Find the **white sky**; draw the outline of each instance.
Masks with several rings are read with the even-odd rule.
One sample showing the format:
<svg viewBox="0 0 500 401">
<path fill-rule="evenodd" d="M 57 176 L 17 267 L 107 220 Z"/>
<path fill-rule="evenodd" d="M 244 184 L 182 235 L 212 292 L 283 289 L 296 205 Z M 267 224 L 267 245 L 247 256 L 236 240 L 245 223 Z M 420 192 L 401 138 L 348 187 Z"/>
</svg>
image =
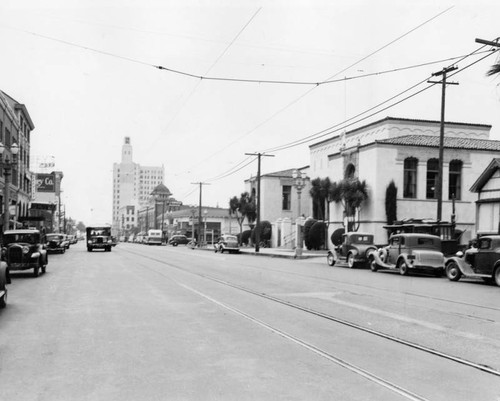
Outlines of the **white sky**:
<svg viewBox="0 0 500 401">
<path fill-rule="evenodd" d="M 256 162 L 225 178 L 212 180 L 246 160 L 245 152 L 259 152 L 316 134 L 370 109 L 451 64 L 450 61 L 319 86 L 291 85 L 200 80 L 151 67 L 159 65 L 199 76 L 267 80 L 318 82 L 408 67 L 466 55 L 480 48 L 474 38 L 492 40 L 500 36 L 498 0 L 460 1 L 369 1 L 259 1 L 129 0 L 1 0 L 0 5 L 0 89 L 27 106 L 36 127 L 32 136 L 32 157 L 55 157 L 56 169 L 63 171 L 63 198 L 69 217 L 86 222 L 111 222 L 113 162 L 119 162 L 124 136 L 131 136 L 135 162 L 148 166 L 165 165 L 165 183 L 177 199 L 187 204 L 198 204 L 197 181 L 210 182 L 203 190 L 203 205 L 227 207 L 229 198 L 244 191 L 244 180 L 257 173 Z M 497 57 L 493 55 L 449 79 L 461 85 L 447 87 L 446 120 L 493 125 L 492 139 L 500 140 L 500 80 L 484 76 Z M 440 120 L 441 88 L 436 86 L 406 101 L 350 126 L 348 130 L 388 116 Z M 309 165 L 309 145 L 334 134 L 285 150 L 274 152 L 275 158 L 263 158 L 262 173 Z M 462 69 L 482 56 L 473 56 L 457 64 Z M 435 16 L 434 20 L 414 29 Z"/>
</svg>

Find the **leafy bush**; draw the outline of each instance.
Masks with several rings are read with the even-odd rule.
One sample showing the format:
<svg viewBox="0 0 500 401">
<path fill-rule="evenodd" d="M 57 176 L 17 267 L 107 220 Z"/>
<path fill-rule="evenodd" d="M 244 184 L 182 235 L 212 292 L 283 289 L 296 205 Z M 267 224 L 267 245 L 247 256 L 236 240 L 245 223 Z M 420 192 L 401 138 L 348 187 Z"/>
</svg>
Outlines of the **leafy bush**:
<svg viewBox="0 0 500 401">
<path fill-rule="evenodd" d="M 312 218 L 307 218 L 304 224 L 303 231 L 303 237 L 304 243 L 305 245 L 308 250 L 312 249 L 310 243 L 309 232 L 313 224 L 317 222 L 317 220 Z"/>
<path fill-rule="evenodd" d="M 308 234 L 309 238 L 310 249 L 318 250 L 323 248 L 325 244 L 325 236 L 326 224 L 322 221 L 316 221 L 311 227 Z"/>
<path fill-rule="evenodd" d="M 342 242 L 342 236 L 345 232 L 345 229 L 343 228 L 338 228 L 340 229 L 336 229 L 332 234 L 330 238 L 333 245 L 336 246 L 340 245 Z"/>
<path fill-rule="evenodd" d="M 268 221 L 265 220 L 260 222 L 260 233 L 259 231 L 260 237 L 260 241 L 269 241 L 271 240 L 272 230 L 272 224 Z M 251 239 L 254 244 L 256 241 L 256 234 L 257 226 L 251 230 Z"/>
<path fill-rule="evenodd" d="M 241 233 L 241 237 L 240 234 L 237 235 L 238 241 L 240 244 L 245 245 L 249 245 L 249 241 L 251 236 L 252 230 L 246 230 Z"/>
</svg>

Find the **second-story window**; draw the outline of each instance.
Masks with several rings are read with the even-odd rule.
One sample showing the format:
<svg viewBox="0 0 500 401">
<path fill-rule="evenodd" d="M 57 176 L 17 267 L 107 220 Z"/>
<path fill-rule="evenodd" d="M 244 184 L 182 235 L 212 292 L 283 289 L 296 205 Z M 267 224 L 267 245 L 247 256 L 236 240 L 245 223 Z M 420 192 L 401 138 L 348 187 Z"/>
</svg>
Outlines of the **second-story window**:
<svg viewBox="0 0 500 401">
<path fill-rule="evenodd" d="M 290 210 L 291 208 L 291 186 L 289 185 L 284 185 L 282 188 L 282 209 L 285 210 Z"/>
<path fill-rule="evenodd" d="M 449 198 L 450 200 L 454 198 L 460 201 L 461 197 L 461 181 L 462 165 L 462 161 L 458 160 L 452 160 L 449 165 Z"/>
<path fill-rule="evenodd" d="M 438 182 L 439 167 L 439 163 L 438 159 L 429 159 L 427 163 L 427 168 L 426 191 L 426 199 L 436 199 L 436 193 Z"/>
<path fill-rule="evenodd" d="M 411 157 L 404 160 L 404 181 L 403 198 L 417 198 L 417 173 L 418 159 Z"/>
</svg>

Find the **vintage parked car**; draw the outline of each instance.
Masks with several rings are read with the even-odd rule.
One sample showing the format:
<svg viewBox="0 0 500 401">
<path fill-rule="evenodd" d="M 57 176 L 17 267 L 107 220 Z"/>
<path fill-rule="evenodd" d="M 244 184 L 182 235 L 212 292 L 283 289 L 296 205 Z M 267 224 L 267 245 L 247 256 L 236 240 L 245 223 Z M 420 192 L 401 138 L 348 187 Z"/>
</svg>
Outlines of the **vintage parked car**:
<svg viewBox="0 0 500 401">
<path fill-rule="evenodd" d="M 357 232 L 349 232 L 342 235 L 342 243 L 334 248 L 333 250 L 328 251 L 327 258 L 328 265 L 333 266 L 339 262 L 346 262 L 349 268 L 355 268 L 357 265 L 368 264 L 369 258 L 368 258 L 371 252 L 376 251 L 376 247 L 374 244 L 374 237 L 372 234 Z"/>
<path fill-rule="evenodd" d="M 63 234 L 55 233 L 51 233 L 46 235 L 46 248 L 47 252 L 52 253 L 65 253 L 66 249 L 68 249 L 68 241 Z"/>
<path fill-rule="evenodd" d="M 0 308 L 5 308 L 5 307 L 7 303 L 7 295 L 8 291 L 7 288 L 7 284 L 10 284 L 10 278 L 6 262 L 2 261 L 1 263 L 0 261 Z"/>
<path fill-rule="evenodd" d="M 218 252 L 223 253 L 226 251 L 230 253 L 238 253 L 240 249 L 239 250 L 238 240 L 236 236 L 235 235 L 223 234 L 219 239 L 214 245 L 215 250 L 216 254 Z"/>
<path fill-rule="evenodd" d="M 39 272 L 45 273 L 48 260 L 47 252 L 45 248 L 45 244 L 42 240 L 40 231 L 32 229 L 24 229 L 20 230 L 11 230 L 5 231 L 3 238 L 2 253 L 2 260 L 6 262 L 9 273 L 13 271 L 20 271 L 32 269 L 35 277 L 39 276 Z"/>
<path fill-rule="evenodd" d="M 375 272 L 380 269 L 386 269 L 399 270 L 401 275 L 408 275 L 410 271 L 420 271 L 433 273 L 436 276 L 443 276 L 445 258 L 441 250 L 441 241 L 439 237 L 427 234 L 404 233 L 392 235 L 388 245 L 370 254 L 371 261 L 370 266 L 371 270 Z"/>
<path fill-rule="evenodd" d="M 472 247 L 466 250 L 461 256 L 459 255 L 448 258 L 445 265 L 446 274 L 449 280 L 453 281 L 457 281 L 462 277 L 470 277 L 481 278 L 485 281 L 495 283 L 500 287 L 500 235 L 492 235 L 479 238 L 477 242 L 477 247 Z"/>
<path fill-rule="evenodd" d="M 180 244 L 187 244 L 189 243 L 189 239 L 184 235 L 174 235 L 169 239 L 168 243 L 173 246 L 176 246 Z"/>
</svg>

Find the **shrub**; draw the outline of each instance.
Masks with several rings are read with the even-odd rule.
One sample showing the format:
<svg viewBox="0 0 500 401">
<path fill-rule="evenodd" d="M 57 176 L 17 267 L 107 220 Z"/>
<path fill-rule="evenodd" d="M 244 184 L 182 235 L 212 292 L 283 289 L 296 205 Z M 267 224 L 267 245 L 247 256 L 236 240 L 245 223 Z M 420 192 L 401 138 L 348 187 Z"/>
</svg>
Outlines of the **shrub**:
<svg viewBox="0 0 500 401">
<path fill-rule="evenodd" d="M 271 240 L 272 230 L 272 224 L 268 221 L 265 220 L 260 222 L 260 241 L 269 241 Z M 254 244 L 256 241 L 256 233 L 257 227 L 254 227 L 251 231 L 251 239 Z"/>
<path fill-rule="evenodd" d="M 318 250 L 323 248 L 325 244 L 325 236 L 326 224 L 322 221 L 316 221 L 311 227 L 309 231 L 309 239 L 310 249 Z"/>
<path fill-rule="evenodd" d="M 313 224 L 317 222 L 317 220 L 312 218 L 307 218 L 304 224 L 303 231 L 303 237 L 304 243 L 306 247 L 308 250 L 312 249 L 310 245 L 310 243 L 309 232 Z"/>
<path fill-rule="evenodd" d="M 338 228 L 340 229 L 336 229 L 332 234 L 330 238 L 333 245 L 336 246 L 341 245 L 342 243 L 342 236 L 345 232 L 345 229 L 343 228 Z"/>
<path fill-rule="evenodd" d="M 238 234 L 238 239 L 240 244 L 245 245 L 249 245 L 249 241 L 251 236 L 252 230 L 246 230 L 241 233 L 241 237 L 240 239 L 240 234 Z"/>
</svg>

